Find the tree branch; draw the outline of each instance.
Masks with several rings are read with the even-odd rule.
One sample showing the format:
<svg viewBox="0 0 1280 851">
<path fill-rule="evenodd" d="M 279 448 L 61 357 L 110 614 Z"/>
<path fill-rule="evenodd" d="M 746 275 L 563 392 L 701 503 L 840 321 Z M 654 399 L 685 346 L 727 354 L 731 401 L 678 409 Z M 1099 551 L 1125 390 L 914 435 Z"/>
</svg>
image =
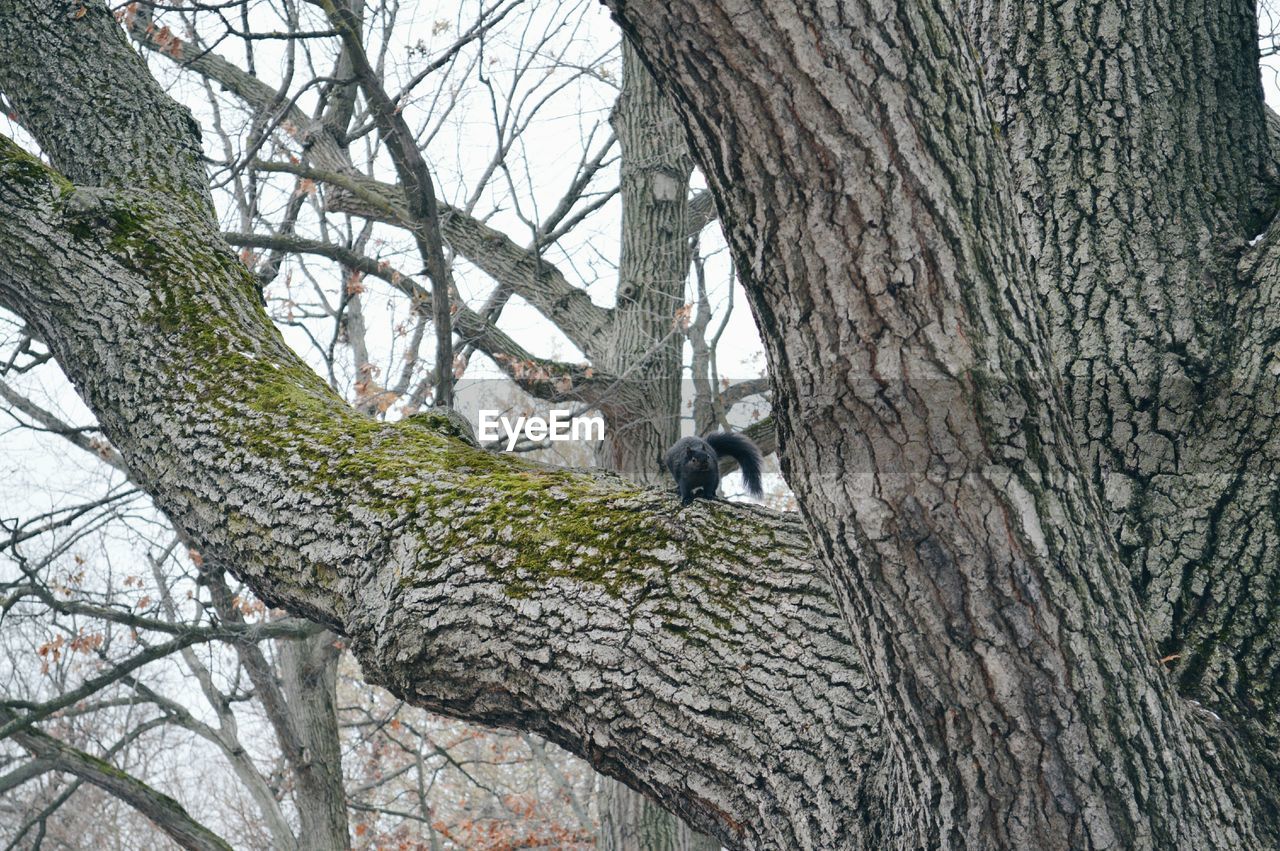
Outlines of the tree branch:
<svg viewBox="0 0 1280 851">
<path fill-rule="evenodd" d="M 452 248 L 504 286 L 508 286 L 558 326 L 577 347 L 589 355 L 610 320 L 610 310 L 593 305 L 588 295 L 570 284 L 563 273 L 534 250 L 522 249 L 505 234 L 445 203 L 438 207 L 442 235 Z M 342 190 L 329 196 L 329 208 L 401 227 L 412 221 L 402 188 L 360 175 L 352 165 L 348 154 L 325 127 L 294 106 L 285 117 L 301 139 L 311 165 L 255 162 L 258 170 L 288 172 L 324 182 Z M 205 51 L 188 57 L 175 36 L 160 45 L 151 29 L 133 26 L 130 33 L 143 45 L 224 86 L 256 110 L 275 102 L 276 90 L 237 66 Z"/>
<path fill-rule="evenodd" d="M 0 72 L 0 87 L 23 125 L 54 164 L 70 180 L 92 187 L 143 188 L 198 206 L 211 215 L 212 201 L 204 171 L 198 126 L 187 109 L 167 97 L 149 75 L 134 75 L 116 80 L 103 70 L 132 61 L 134 55 L 110 11 L 102 3 L 4 3 L 5 25 L 0 28 L 0 53 L 6 57 Z M 115 134 L 86 133 L 84 128 L 102 126 L 100 104 L 108 101 L 129 103 L 132 116 L 152 131 L 125 138 Z M 45 94 L 55 89 L 74 90 L 83 95 L 54 108 Z M 86 42 L 92 42 L 99 53 L 89 57 L 80 52 Z M 40 41 L 29 38 L 39 32 Z"/>
<path fill-rule="evenodd" d="M 0 300 L 26 318 L 60 359 L 137 477 L 211 563 L 232 565 L 264 600 L 324 623 L 347 637 L 367 676 L 416 704 L 457 717 L 537 732 L 662 801 L 698 826 L 739 844 L 806 844 L 777 809 L 812 766 L 823 765 L 831 784 L 805 790 L 826 811 L 845 814 L 819 828 L 856 837 L 867 814 L 856 804 L 880 756 L 875 720 L 828 589 L 811 571 L 812 554 L 800 521 L 757 510 L 700 504 L 673 517 L 674 499 L 604 475 L 540 467 L 473 448 L 449 435 L 453 424 L 427 415 L 385 425 L 356 414 L 289 350 L 262 312 L 252 276 L 223 244 L 210 218 L 125 197 L 104 198 L 89 217 L 67 212 L 58 179 L 10 144 L 0 142 Z M 784 718 L 795 714 L 829 720 L 798 742 Z M 746 761 L 759 767 L 756 781 L 744 785 L 735 771 Z M 111 213 L 127 202 L 132 214 L 124 226 Z"/>
<path fill-rule="evenodd" d="M 149 819 L 180 846 L 193 851 L 231 851 L 231 846 L 191 817 L 177 801 L 156 791 L 141 781 L 104 761 L 72 747 L 36 730 L 20 730 L 12 734 L 15 740 L 39 761 L 53 769 L 71 774 L 89 782 L 127 803 Z M 0 707 L 0 721 L 7 729 L 14 719 L 12 714 Z"/>
<path fill-rule="evenodd" d="M 409 216 L 407 221 L 432 284 L 432 310 L 437 343 L 435 365 L 435 406 L 450 408 L 453 404 L 453 357 L 450 303 L 451 277 L 444 255 L 436 197 L 430 172 L 413 135 L 399 110 L 384 90 L 379 77 L 365 53 L 361 37 L 361 22 L 347 5 L 336 5 L 332 0 L 308 0 L 323 10 L 341 37 L 347 58 L 369 105 L 382 140 L 391 154 L 406 199 Z"/>
<path fill-rule="evenodd" d="M 455 298 L 454 324 L 462 342 L 476 346 L 487 355 L 524 391 L 538 398 L 555 401 L 570 399 L 595 403 L 613 383 L 611 375 L 583 365 L 536 357 L 491 323 Z M 277 250 L 326 257 L 353 269 L 385 281 L 410 298 L 416 313 L 431 316 L 432 294 L 414 280 L 385 263 L 334 244 L 288 235 L 267 235 L 252 233 L 224 233 L 223 237 L 233 245 Z"/>
<path fill-rule="evenodd" d="M 448 205 L 441 205 L 441 228 L 451 247 L 501 284 L 508 287 L 559 327 L 574 344 L 589 355 L 596 349 L 602 332 L 611 320 L 611 311 L 594 304 L 586 293 L 570 284 L 560 271 L 536 252 L 523 249 L 503 233 Z M 301 164 L 258 161 L 252 167 L 261 171 L 291 173 L 339 187 L 344 193 L 330 196 L 328 208 L 403 227 L 409 216 L 400 187 L 353 174 Z"/>
</svg>

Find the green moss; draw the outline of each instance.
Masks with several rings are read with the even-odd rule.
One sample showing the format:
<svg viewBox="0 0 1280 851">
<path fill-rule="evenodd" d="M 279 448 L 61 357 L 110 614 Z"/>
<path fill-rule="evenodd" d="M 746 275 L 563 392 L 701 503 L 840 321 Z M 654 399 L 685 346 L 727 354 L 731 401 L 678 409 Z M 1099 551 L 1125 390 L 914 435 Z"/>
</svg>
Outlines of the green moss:
<svg viewBox="0 0 1280 851">
<path fill-rule="evenodd" d="M 385 528 L 419 529 L 426 567 L 453 552 L 488 553 L 487 570 L 515 598 L 558 578 L 593 584 L 616 596 L 642 591 L 648 583 L 669 581 L 677 570 L 709 594 L 731 597 L 736 589 L 710 566 L 727 554 L 685 542 L 674 548 L 671 528 L 656 528 L 652 498 L 633 485 L 530 464 L 512 456 L 487 452 L 467 442 L 464 428 L 446 413 L 429 411 L 389 425 L 355 412 L 291 351 L 260 307 L 252 274 L 219 241 L 203 220 L 146 197 L 121 193 L 86 211 L 80 238 L 96 241 L 148 282 L 147 303 L 139 320 L 156 325 L 183 365 L 172 391 L 197 400 L 208 410 L 208 428 L 226 430 L 218 436 L 228 452 L 277 460 L 290 477 L 290 487 L 311 490 L 337 523 L 358 516 Z M 229 516 L 227 531 L 236 537 L 263 533 L 248 517 Z M 709 505 L 713 524 L 722 507 Z"/>
<path fill-rule="evenodd" d="M 403 421 L 406 428 L 423 428 L 430 432 L 457 438 L 473 446 L 478 446 L 478 442 L 469 422 L 461 415 L 455 411 L 451 410 L 432 409 L 427 411 L 416 413 L 408 417 Z"/>
<path fill-rule="evenodd" d="M 70 181 L 4 136 L 0 136 L 0 183 L 10 186 L 17 186 L 30 191 L 37 191 L 46 187 L 56 191 L 57 195 L 65 195 L 73 189 Z"/>
</svg>

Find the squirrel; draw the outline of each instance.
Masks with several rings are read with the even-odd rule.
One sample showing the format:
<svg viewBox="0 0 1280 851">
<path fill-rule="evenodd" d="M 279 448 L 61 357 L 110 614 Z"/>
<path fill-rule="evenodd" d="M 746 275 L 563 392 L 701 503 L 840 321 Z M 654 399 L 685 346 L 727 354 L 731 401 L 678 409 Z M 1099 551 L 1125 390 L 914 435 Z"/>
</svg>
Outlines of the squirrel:
<svg viewBox="0 0 1280 851">
<path fill-rule="evenodd" d="M 675 480 L 683 505 L 689 505 L 698 491 L 703 498 L 715 500 L 720 480 L 719 457 L 725 454 L 735 459 L 740 466 L 748 492 L 757 499 L 762 496 L 761 476 L 763 459 L 759 449 L 751 440 L 743 435 L 724 432 L 718 432 L 701 437 L 692 436 L 679 439 L 665 454 L 665 465 Z"/>
</svg>

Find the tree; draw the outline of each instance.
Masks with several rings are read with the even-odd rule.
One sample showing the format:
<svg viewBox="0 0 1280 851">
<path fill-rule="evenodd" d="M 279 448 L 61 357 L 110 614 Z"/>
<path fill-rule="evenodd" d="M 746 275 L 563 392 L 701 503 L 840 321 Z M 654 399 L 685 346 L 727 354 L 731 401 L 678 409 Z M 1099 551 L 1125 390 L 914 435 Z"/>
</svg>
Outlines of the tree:
<svg viewBox="0 0 1280 851">
<path fill-rule="evenodd" d="M 440 382 L 428 376 L 410 392 L 424 320 L 437 312 L 439 300 L 383 258 L 394 251 L 365 223 L 352 238 L 348 228 L 326 228 L 328 218 L 347 204 L 351 182 L 360 179 L 358 214 L 415 233 L 421 217 L 406 208 L 404 187 L 414 182 L 411 174 L 398 185 L 371 181 L 354 167 L 350 144 L 369 131 L 371 121 L 356 100 L 357 89 L 373 85 L 372 103 L 386 103 L 385 90 L 399 88 L 384 66 L 395 16 L 376 4 L 365 11 L 386 30 L 371 25 L 363 40 L 347 39 L 334 64 L 332 80 L 347 79 L 354 64 L 366 69 L 358 84 L 328 86 L 327 77 L 317 77 L 315 57 L 296 63 L 290 51 L 281 85 L 256 75 L 268 64 L 255 55 L 255 31 L 303 48 L 319 29 L 284 6 L 279 21 L 263 20 L 260 7 L 234 27 L 223 16 L 221 6 L 193 4 L 180 15 L 158 16 L 151 4 L 137 3 L 117 15 L 137 44 L 225 89 L 253 110 L 247 138 L 237 124 L 235 103 L 210 97 L 205 119 L 205 152 L 212 151 L 210 180 L 231 197 L 228 215 L 239 227 L 225 236 L 237 244 L 270 249 L 270 255 L 241 252 L 264 288 L 283 277 L 287 281 L 284 299 L 276 286 L 264 294 L 278 324 L 306 329 L 335 391 L 354 390 L 356 407 L 378 416 L 403 401 L 407 411 L 415 410 Z M 465 345 L 458 358 L 464 362 L 472 346 L 491 356 L 529 391 L 550 389 L 563 398 L 590 398 L 608 418 L 612 440 L 602 453 L 604 464 L 646 482 L 659 472 L 653 460 L 678 435 L 681 320 L 689 253 L 683 242 L 708 222 L 708 194 L 697 195 L 686 212 L 685 199 L 689 162 L 679 127 L 636 58 L 629 50 L 614 122 L 623 132 L 624 231 L 619 306 L 612 311 L 597 311 L 596 338 L 587 338 L 598 389 L 527 377 L 565 369 L 533 360 L 492 324 L 509 293 L 527 295 L 540 278 L 561 275 L 544 255 L 600 204 L 599 199 L 575 211 L 574 206 L 589 199 L 591 179 L 599 172 L 613 143 L 607 141 L 594 156 L 587 151 L 567 193 L 532 231 L 533 248 L 520 249 L 473 216 L 474 199 L 464 209 L 447 208 L 443 228 L 471 259 L 496 279 L 500 287 L 482 319 L 461 306 Z M 261 812 L 273 846 L 292 847 L 297 841 L 277 798 L 287 788 L 299 815 L 298 835 L 312 845 L 342 847 L 348 840 L 348 815 L 340 805 L 341 777 L 321 769 L 336 767 L 339 719 L 333 710 L 332 671 L 337 662 L 334 639 L 320 636 L 300 642 L 290 637 L 275 645 L 284 682 L 278 684 L 268 655 L 238 644 L 234 645 L 253 684 L 252 694 L 222 693 L 210 683 L 217 675 L 194 661 L 188 648 L 182 650 L 185 667 L 194 672 L 218 717 L 217 729 L 197 722 L 185 708 L 147 687 L 137 705 L 154 705 L 169 722 L 191 730 L 217 744 Z M 536 70 L 553 95 L 565 87 L 538 68 L 550 58 L 574 70 L 573 58 L 560 59 L 551 36 L 582 15 L 571 8 L 550 17 L 541 40 L 510 13 L 513 4 L 478 9 L 476 23 L 462 26 L 459 38 L 432 57 L 421 41 L 408 52 L 423 58 L 426 71 L 412 70 L 396 99 L 403 104 L 423 97 L 414 87 L 444 65 L 467 66 L 477 44 L 483 57 L 490 54 L 484 43 L 508 22 L 521 34 L 520 62 L 512 71 L 513 80 Z M 363 275 L 385 278 L 410 300 L 408 319 L 415 324 L 400 367 L 394 358 L 380 371 L 366 337 Z M 600 839 L 628 848 L 635 841 L 646 847 L 686 846 L 679 821 L 621 784 L 605 799 L 617 807 Z M 493 121 L 501 143 L 487 173 L 530 167 L 506 158 L 530 116 L 519 104 L 533 100 L 536 110 L 551 102 L 551 97 L 505 90 L 490 59 L 480 80 L 498 95 Z M 277 764 L 287 781 L 269 783 L 259 774 L 236 734 L 232 703 L 259 701 L 279 745 Z M 61 421 L 1 385 L 17 415 L 70 438 L 81 448 L 96 451 L 82 429 Z M 39 585 L 39 576 L 53 569 L 47 559 L 22 571 L 26 581 L 0 587 L 14 592 L 5 606 L 26 595 L 47 604 L 56 595 Z M 204 596 L 201 588 L 217 589 L 210 618 L 226 622 L 232 596 L 219 571 L 204 569 L 197 586 L 196 612 Z M 105 645 L 110 646 L 111 623 L 117 618 L 104 603 L 90 608 L 80 599 L 65 604 L 31 608 L 30 618 L 59 620 L 67 608 L 88 616 L 108 614 Z M 337 259 L 342 267 L 336 294 L 321 293 L 315 267 L 298 262 L 305 256 Z M 269 222 L 270 189 L 261 178 L 277 175 L 297 179 L 285 189 L 282 220 Z M 536 291 L 532 297 L 572 339 L 580 339 L 577 326 L 560 301 L 538 300 Z M 248 71 L 232 64 L 210 50 L 225 39 L 243 39 Z M 448 102 L 444 114 L 460 112 L 454 73 L 436 79 L 436 98 Z M 371 783 L 348 781 L 352 819 L 360 819 Z M 299 94 L 321 86 L 320 106 L 309 116 L 287 88 L 291 80 Z M 308 300 L 287 284 L 288 276 L 299 271 L 315 284 L 320 298 Z M 697 394 L 700 406 L 724 411 L 735 400 L 718 397 L 706 381 Z M 296 669 L 317 671 L 310 688 L 284 692 Z M 318 213 L 320 239 L 299 238 L 313 207 Z M 351 22 L 328 8 L 315 23 L 340 29 Z M 434 116 L 415 136 L 421 144 L 438 134 Z M 715 347 L 703 344 L 699 374 L 704 374 Z M 712 314 L 703 294 L 698 320 L 704 327 Z M 460 834 L 441 823 L 439 832 L 456 843 Z M 95 677 L 104 690 L 118 685 L 111 677 Z M 380 372 L 397 380 L 383 388 L 375 378 Z M 336 341 L 350 346 L 351 362 L 341 356 Z M 447 22 L 437 21 L 431 34 L 448 33 Z M 138 584 L 134 600 L 153 600 Z M 332 336 L 317 320 L 333 317 Z M 532 811 L 525 820 L 531 833 L 538 829 Z M 129 617 L 134 628 L 150 626 L 152 622 Z M 96 704 L 109 707 L 113 700 L 95 694 Z M 302 75 L 295 65 L 311 67 L 312 80 Z M 428 836 L 436 829 L 432 817 L 424 822 Z M 369 73 L 371 56 L 384 71 Z M 483 181 L 463 194 L 476 198 Z M 617 79 L 602 65 L 600 79 Z M 351 386 L 344 383 L 342 373 L 349 365 Z M 213 20 L 213 27 L 201 26 L 201 15 Z M 288 251 L 296 254 L 293 262 L 281 263 Z M 617 190 L 596 193 L 607 201 Z M 125 469 L 110 449 L 106 457 Z M 698 323 L 687 329 L 696 342 Z M 324 759 L 310 759 L 311 753 L 329 753 Z M 178 621 L 171 616 L 164 626 L 170 630 Z M 27 353 L 36 366 L 42 355 Z M 80 684 L 66 683 L 64 694 Z M 380 727 L 370 718 L 375 737 Z M 403 135 L 408 126 L 391 128 Z"/>
<path fill-rule="evenodd" d="M 28 321 L 59 359 L 144 487 L 210 558 L 238 572 L 265 598 L 345 634 L 369 677 L 423 707 L 544 734 L 737 847 L 1271 847 L 1276 841 L 1274 695 L 1275 576 L 1269 344 L 1275 239 L 1245 249 L 1274 206 L 1274 173 L 1258 83 L 1252 9 L 1101 8 L 1085 23 L 1039 7 L 614 2 L 609 5 L 675 106 L 714 194 L 768 351 L 781 458 L 804 519 L 712 504 L 674 513 L 670 498 L 606 475 L 537 468 L 468 446 L 440 414 L 386 426 L 357 417 L 294 357 L 259 309 L 255 281 L 219 240 L 190 123 L 143 72 L 100 6 L 2 7 L 0 87 L 50 159 L 50 169 L 9 143 L 0 155 L 0 302 Z"/>
</svg>

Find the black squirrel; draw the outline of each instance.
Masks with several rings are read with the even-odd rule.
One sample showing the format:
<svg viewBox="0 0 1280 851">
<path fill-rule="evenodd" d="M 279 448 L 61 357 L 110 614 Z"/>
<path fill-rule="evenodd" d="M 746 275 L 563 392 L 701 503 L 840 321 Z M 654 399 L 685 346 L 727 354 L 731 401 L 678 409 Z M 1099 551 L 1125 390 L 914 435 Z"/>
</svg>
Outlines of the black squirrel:
<svg viewBox="0 0 1280 851">
<path fill-rule="evenodd" d="M 681 438 L 666 453 L 664 463 L 676 482 L 683 505 L 691 503 L 697 491 L 705 499 L 716 499 L 720 480 L 719 455 L 729 455 L 740 465 L 748 492 L 757 499 L 762 496 L 761 476 L 763 459 L 759 449 L 751 440 L 743 435 L 717 431 L 702 438 L 694 436 Z"/>
</svg>

